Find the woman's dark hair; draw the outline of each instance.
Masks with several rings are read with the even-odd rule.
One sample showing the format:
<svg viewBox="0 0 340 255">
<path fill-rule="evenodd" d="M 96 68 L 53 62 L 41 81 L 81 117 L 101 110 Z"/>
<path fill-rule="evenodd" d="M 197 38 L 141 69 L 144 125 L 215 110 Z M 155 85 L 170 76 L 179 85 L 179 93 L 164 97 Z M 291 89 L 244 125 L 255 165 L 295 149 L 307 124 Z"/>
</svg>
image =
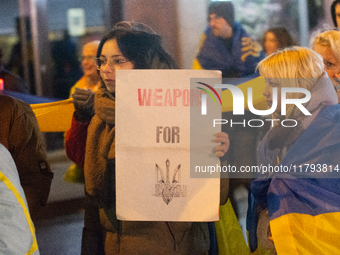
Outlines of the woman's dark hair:
<svg viewBox="0 0 340 255">
<path fill-rule="evenodd" d="M 262 41 L 262 46 L 265 50 L 265 45 L 266 35 L 268 32 L 273 33 L 276 38 L 276 39 L 278 42 L 278 49 L 282 49 L 288 47 L 294 46 L 298 45 L 294 42 L 294 40 L 286 28 L 282 27 L 278 27 L 274 28 L 267 29 L 263 36 Z"/>
<path fill-rule="evenodd" d="M 134 64 L 134 69 L 178 69 L 176 62 L 173 59 L 162 46 L 161 37 L 154 32 L 150 27 L 142 23 L 139 23 L 123 21 L 116 24 L 112 30 L 103 37 L 99 45 L 97 53 L 97 57 L 100 57 L 103 46 L 106 41 L 114 39 L 116 40 L 120 50 L 125 57 Z"/>
</svg>

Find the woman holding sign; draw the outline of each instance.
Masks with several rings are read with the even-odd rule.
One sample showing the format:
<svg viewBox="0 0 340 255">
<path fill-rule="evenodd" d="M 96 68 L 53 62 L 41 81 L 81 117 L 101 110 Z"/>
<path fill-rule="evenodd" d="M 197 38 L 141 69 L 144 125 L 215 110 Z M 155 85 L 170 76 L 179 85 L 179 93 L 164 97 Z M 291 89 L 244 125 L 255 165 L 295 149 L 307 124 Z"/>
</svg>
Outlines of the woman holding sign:
<svg viewBox="0 0 340 255">
<path fill-rule="evenodd" d="M 129 222 L 117 220 L 115 204 L 115 71 L 119 69 L 174 69 L 178 67 L 171 57 L 164 49 L 161 44 L 161 38 L 149 27 L 141 23 L 125 22 L 119 22 L 101 41 L 98 49 L 96 62 L 102 81 L 102 90 L 94 95 L 88 91 L 79 90 L 73 97 L 76 110 L 74 116 L 71 129 L 67 132 L 66 143 L 67 155 L 75 162 L 84 168 L 86 193 L 92 201 L 91 208 L 87 208 L 85 216 L 85 224 L 83 235 L 82 254 L 176 254 L 206 254 L 210 247 L 209 233 L 207 223 L 173 222 Z M 223 133 L 218 133 L 215 141 L 223 144 L 216 147 L 215 154 L 222 157 L 228 149 L 229 143 L 228 136 Z M 228 187 L 222 185 L 223 192 L 221 198 L 222 205 L 226 202 Z M 98 221 L 94 222 L 97 216 Z M 95 113 L 93 117 L 93 107 Z"/>
<path fill-rule="evenodd" d="M 258 223 L 257 234 L 261 245 L 275 253 L 280 254 L 340 254 L 340 246 L 337 240 L 340 236 L 340 196 L 338 176 L 339 172 L 340 140 L 339 109 L 337 103 L 337 96 L 331 81 L 325 71 L 322 57 L 311 49 L 299 47 L 292 47 L 274 53 L 259 63 L 258 67 L 261 75 L 266 81 L 266 87 L 263 93 L 270 108 L 277 109 L 273 113 L 273 119 L 286 120 L 290 119 L 297 124 L 293 127 L 274 125 L 267 133 L 259 145 L 258 150 L 259 166 L 267 167 L 266 173 L 262 173 L 251 185 L 251 191 L 257 205 L 248 211 L 248 218 Z M 283 88 L 291 91 L 299 89 L 298 92 L 287 93 L 286 98 L 304 101 L 311 94 L 310 99 L 298 107 L 293 104 L 287 104 L 287 112 L 283 114 L 280 98 Z M 257 248 L 256 233 L 249 228 L 250 246 L 252 253 Z M 261 210 L 258 222 L 255 214 Z M 309 113 L 304 113 L 302 109 L 306 109 Z"/>
</svg>

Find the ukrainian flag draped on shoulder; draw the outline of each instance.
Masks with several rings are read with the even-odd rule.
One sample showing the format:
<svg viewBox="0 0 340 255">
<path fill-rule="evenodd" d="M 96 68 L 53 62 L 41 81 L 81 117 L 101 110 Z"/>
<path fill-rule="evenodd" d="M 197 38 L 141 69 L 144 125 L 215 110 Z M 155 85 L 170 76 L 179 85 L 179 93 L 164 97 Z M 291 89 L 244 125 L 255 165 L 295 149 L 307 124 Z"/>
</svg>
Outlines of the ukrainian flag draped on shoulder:
<svg viewBox="0 0 340 255">
<path fill-rule="evenodd" d="M 340 174 L 340 105 L 330 105 L 325 107 L 303 133 L 299 137 L 291 147 L 278 166 L 281 170 L 286 167 L 287 172 L 281 171 L 272 173 L 257 179 L 252 184 L 252 191 L 258 203 L 264 208 L 268 208 L 271 231 L 277 254 L 340 254 L 340 184 L 339 180 Z M 267 135 L 259 146 L 259 157 L 264 162 L 270 162 L 273 151 L 268 151 L 266 146 L 260 146 L 267 143 Z"/>
<path fill-rule="evenodd" d="M 21 186 L 19 178 L 15 164 L 8 150 L 0 143 L 0 157 L 1 161 L 0 168 L 0 227 L 0 254 L 31 254 L 38 255 L 39 253 L 38 246 L 35 234 L 35 229 L 32 220 L 31 220 L 24 192 Z"/>
</svg>

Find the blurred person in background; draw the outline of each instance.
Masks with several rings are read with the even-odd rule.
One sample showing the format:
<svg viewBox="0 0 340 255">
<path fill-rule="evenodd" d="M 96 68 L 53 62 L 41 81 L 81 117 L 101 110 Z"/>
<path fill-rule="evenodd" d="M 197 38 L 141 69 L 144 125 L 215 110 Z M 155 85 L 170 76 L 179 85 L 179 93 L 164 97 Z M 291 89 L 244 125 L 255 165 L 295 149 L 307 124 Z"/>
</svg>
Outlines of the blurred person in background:
<svg viewBox="0 0 340 255">
<path fill-rule="evenodd" d="M 84 75 L 70 90 L 70 99 L 77 89 L 78 92 L 80 89 L 85 90 L 89 90 L 95 92 L 99 90 L 101 85 L 100 80 L 100 76 L 96 67 L 95 60 L 98 48 L 100 41 L 92 41 L 85 44 L 82 51 L 81 63 Z M 65 181 L 79 183 L 84 183 L 84 175 L 83 170 L 78 164 L 73 164 L 68 170 L 65 175 L 64 178 Z"/>
<path fill-rule="evenodd" d="M 278 27 L 274 28 L 271 28 L 265 31 L 265 32 L 262 39 L 262 46 L 265 51 L 267 56 L 277 51 L 277 50 L 296 45 L 292 37 L 286 28 L 282 27 Z"/>
<path fill-rule="evenodd" d="M 20 16 L 15 19 L 16 27 L 16 32 L 18 37 L 18 41 L 14 45 L 11 51 L 9 59 L 6 65 L 6 68 L 20 77 L 25 80 L 25 81 L 29 86 L 29 90 L 30 94 L 34 95 L 36 94 L 35 81 L 34 67 L 33 62 L 33 45 L 31 31 L 31 25 L 29 17 Z M 27 66 L 25 65 L 24 61 L 27 61 Z M 24 77 L 26 73 L 29 77 Z M 27 71 L 25 68 L 27 67 Z"/>
<path fill-rule="evenodd" d="M 257 63 L 265 57 L 265 55 L 260 44 L 259 44 L 250 37 L 242 27 L 240 23 L 234 21 L 235 14 L 234 10 L 234 6 L 232 2 L 212 2 L 208 9 L 208 17 L 209 25 L 202 37 L 199 50 L 196 58 L 193 64 L 193 69 L 197 69 L 218 70 L 222 71 L 222 78 L 256 77 L 255 70 Z"/>
<path fill-rule="evenodd" d="M 235 21 L 235 12 L 233 3 L 230 1 L 217 1 L 211 3 L 208 9 L 208 19 L 209 25 L 202 36 L 197 56 L 193 63 L 193 69 L 221 70 L 223 78 L 255 78 L 259 75 L 255 71 L 256 65 L 266 56 L 262 49 L 261 45 L 251 38 L 249 34 L 245 31 L 241 24 Z M 229 135 L 230 143 L 230 148 L 224 157 L 230 165 L 234 166 L 238 169 L 242 166 L 249 166 L 256 165 L 256 141 L 258 133 L 257 129 L 245 127 L 238 125 L 231 128 L 223 125 L 222 130 Z M 237 204 L 233 194 L 236 188 L 243 186 L 249 189 L 250 179 L 246 176 L 241 176 L 245 178 L 230 178 L 230 199 L 237 215 L 238 211 Z M 236 117 L 232 116 L 232 112 L 222 112 L 222 119 L 232 119 L 236 122 L 242 122 L 244 118 L 247 121 L 256 117 L 249 111 L 245 111 L 245 115 L 240 120 Z M 235 79 L 236 83 L 239 81 Z"/>
<path fill-rule="evenodd" d="M 1 47 L 0 49 L 0 89 L 23 93 L 25 94 L 29 94 L 28 88 L 23 80 L 17 75 L 13 73 L 8 70 L 6 70 L 3 61 L 3 52 Z"/>
<path fill-rule="evenodd" d="M 61 40 L 53 41 L 51 44 L 51 48 L 52 56 L 54 63 L 54 74 L 53 78 L 54 82 L 53 89 L 54 93 L 54 97 L 62 99 L 68 99 L 71 87 L 83 76 L 80 64 L 78 60 L 77 53 L 77 48 L 76 44 L 72 41 L 70 36 L 67 30 L 63 30 L 63 37 Z"/>
<path fill-rule="evenodd" d="M 331 13 L 334 26 L 339 28 L 340 26 L 340 0 L 337 0 L 333 1 L 333 2 L 331 6 Z"/>
<path fill-rule="evenodd" d="M 75 88 L 85 89 L 89 89 L 94 92 L 99 90 L 100 88 L 100 76 L 98 72 L 96 67 L 95 62 L 96 55 L 100 41 L 96 40 L 97 41 L 92 41 L 87 43 L 83 46 L 81 60 L 81 64 L 84 76 L 70 89 L 70 99 L 73 92 L 74 94 Z"/>
</svg>

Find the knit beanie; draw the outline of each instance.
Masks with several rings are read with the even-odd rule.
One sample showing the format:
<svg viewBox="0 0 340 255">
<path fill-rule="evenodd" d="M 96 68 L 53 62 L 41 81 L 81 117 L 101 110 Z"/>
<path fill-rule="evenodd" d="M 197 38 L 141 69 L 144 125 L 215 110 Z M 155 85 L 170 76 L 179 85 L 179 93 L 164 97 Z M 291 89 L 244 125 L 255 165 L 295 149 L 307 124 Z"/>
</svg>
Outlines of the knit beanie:
<svg viewBox="0 0 340 255">
<path fill-rule="evenodd" d="M 214 14 L 217 16 L 224 18 L 231 27 L 235 26 L 234 25 L 234 7 L 232 2 L 228 1 L 223 1 L 225 2 L 212 2 L 209 7 L 208 11 L 208 15 Z"/>
</svg>

